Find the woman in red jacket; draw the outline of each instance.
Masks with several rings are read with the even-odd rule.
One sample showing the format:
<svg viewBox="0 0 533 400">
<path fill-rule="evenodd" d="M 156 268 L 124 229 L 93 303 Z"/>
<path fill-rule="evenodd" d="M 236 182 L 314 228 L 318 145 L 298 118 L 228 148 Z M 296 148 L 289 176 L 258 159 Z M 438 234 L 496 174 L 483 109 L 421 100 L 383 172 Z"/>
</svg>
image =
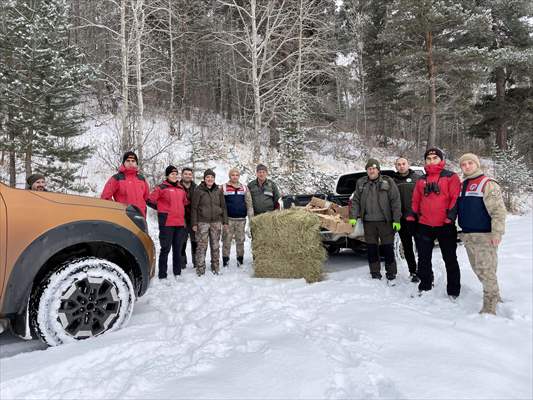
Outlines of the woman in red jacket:
<svg viewBox="0 0 533 400">
<path fill-rule="evenodd" d="M 185 215 L 185 206 L 189 204 L 186 191 L 178 182 L 178 169 L 171 165 L 166 168 L 165 172 L 166 180 L 154 189 L 147 200 L 147 204 L 151 207 L 157 209 L 160 234 L 159 235 L 160 244 L 161 248 L 159 258 L 159 270 L 158 275 L 159 279 L 167 279 L 167 265 L 169 253 L 172 247 L 173 259 L 173 272 L 175 277 L 181 275 L 181 248 L 186 235 L 184 213 Z"/>
</svg>

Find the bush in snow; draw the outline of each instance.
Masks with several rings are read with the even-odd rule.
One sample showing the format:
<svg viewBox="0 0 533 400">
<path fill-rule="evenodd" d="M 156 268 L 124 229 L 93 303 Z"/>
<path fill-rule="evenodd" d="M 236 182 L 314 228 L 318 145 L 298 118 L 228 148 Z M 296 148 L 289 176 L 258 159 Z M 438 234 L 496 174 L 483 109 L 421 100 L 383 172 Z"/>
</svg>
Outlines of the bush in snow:
<svg viewBox="0 0 533 400">
<path fill-rule="evenodd" d="M 493 154 L 495 177 L 502 189 L 505 204 L 508 210 L 517 210 L 522 207 L 515 202 L 525 194 L 531 192 L 533 188 L 531 181 L 533 177 L 532 171 L 528 167 L 525 157 L 521 155 L 512 142 L 508 142 L 508 148 L 503 150 L 495 146 L 493 149 Z"/>
</svg>

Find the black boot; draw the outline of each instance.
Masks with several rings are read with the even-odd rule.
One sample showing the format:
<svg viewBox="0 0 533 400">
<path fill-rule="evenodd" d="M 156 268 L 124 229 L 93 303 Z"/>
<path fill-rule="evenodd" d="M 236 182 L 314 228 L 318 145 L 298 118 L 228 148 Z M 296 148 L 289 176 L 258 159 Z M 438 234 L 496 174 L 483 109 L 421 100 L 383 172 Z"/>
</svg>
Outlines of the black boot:
<svg viewBox="0 0 533 400">
<path fill-rule="evenodd" d="M 382 279 L 382 274 L 378 272 L 372 272 L 371 275 L 372 279 L 380 279 L 378 280 Z"/>
<path fill-rule="evenodd" d="M 417 275 L 416 273 L 412 273 L 410 274 L 411 282 L 416 283 L 420 282 L 420 280 Z"/>
<path fill-rule="evenodd" d="M 223 263 L 223 267 L 227 267 L 229 262 L 229 257 L 222 257 Z"/>
<path fill-rule="evenodd" d="M 238 265 L 240 268 L 243 264 L 243 259 L 242 255 L 240 258 L 238 255 L 237 260 Z"/>
</svg>

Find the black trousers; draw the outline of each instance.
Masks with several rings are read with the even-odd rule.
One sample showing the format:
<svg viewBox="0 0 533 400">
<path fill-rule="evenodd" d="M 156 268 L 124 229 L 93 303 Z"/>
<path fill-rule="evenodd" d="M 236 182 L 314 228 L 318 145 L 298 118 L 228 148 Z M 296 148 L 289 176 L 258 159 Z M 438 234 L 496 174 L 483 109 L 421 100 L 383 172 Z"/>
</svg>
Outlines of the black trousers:
<svg viewBox="0 0 533 400">
<path fill-rule="evenodd" d="M 159 258 L 159 268 L 158 277 L 162 279 L 167 277 L 167 270 L 168 256 L 172 248 L 173 271 L 174 275 L 180 275 L 181 273 L 182 262 L 181 255 L 181 250 L 183 242 L 186 236 L 186 231 L 184 227 L 160 227 L 159 238 L 161 248 Z"/>
<path fill-rule="evenodd" d="M 399 232 L 399 236 L 402 244 L 404 254 L 410 273 L 416 273 L 417 269 L 417 264 L 414 251 L 413 244 L 413 240 L 416 246 L 416 231 L 417 227 L 415 222 L 407 221 L 402 218 L 401 221 L 401 228 Z"/>
<path fill-rule="evenodd" d="M 457 241 L 457 232 L 455 224 L 449 224 L 439 227 L 435 227 L 419 224 L 417 234 L 418 256 L 418 275 L 420 279 L 419 289 L 424 291 L 431 290 L 433 278 L 432 263 L 432 253 L 434 246 L 434 241 L 438 240 L 443 260 L 445 264 L 447 275 L 447 291 L 448 295 L 458 296 L 460 293 L 460 270 L 456 255 Z"/>
<path fill-rule="evenodd" d="M 182 244 L 181 251 L 182 261 L 183 267 L 185 267 L 187 263 L 186 249 L 188 240 L 190 239 L 192 260 L 193 264 L 195 264 L 196 256 L 197 243 L 195 239 L 195 234 L 189 226 L 186 229 L 186 233 Z"/>
</svg>

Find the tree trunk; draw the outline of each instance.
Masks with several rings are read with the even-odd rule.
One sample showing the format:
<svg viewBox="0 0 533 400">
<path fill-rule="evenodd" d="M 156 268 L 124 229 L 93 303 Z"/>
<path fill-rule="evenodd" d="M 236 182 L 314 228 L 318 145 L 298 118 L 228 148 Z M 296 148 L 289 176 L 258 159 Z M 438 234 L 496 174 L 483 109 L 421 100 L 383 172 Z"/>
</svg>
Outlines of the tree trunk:
<svg viewBox="0 0 533 400">
<path fill-rule="evenodd" d="M 127 0 L 121 0 L 121 22 L 120 31 L 121 53 L 121 64 L 122 86 L 122 107 L 121 114 L 122 132 L 121 136 L 122 140 L 121 146 L 123 152 L 130 150 L 131 145 L 130 141 L 128 116 L 129 110 L 128 75 L 129 71 L 128 64 L 128 47 L 126 37 L 126 14 Z"/>
<path fill-rule="evenodd" d="M 504 68 L 500 66 L 496 68 L 495 72 L 496 74 L 496 103 L 499 111 L 498 114 L 498 121 L 496 133 L 496 143 L 499 148 L 503 150 L 507 150 L 507 133 L 505 113 L 505 93 L 506 79 L 505 72 Z"/>
<path fill-rule="evenodd" d="M 11 131 L 9 133 L 10 146 L 9 151 L 9 186 L 14 187 L 16 187 L 16 161 L 15 142 L 15 138 L 16 134 Z"/>
<path fill-rule="evenodd" d="M 259 74 L 258 65 L 258 35 L 256 21 L 256 0 L 250 0 L 251 36 L 252 47 L 251 51 L 252 71 L 252 83 L 254 103 L 254 135 L 253 158 L 254 163 L 258 163 L 260 158 L 260 151 L 261 119 L 261 103 L 258 72 Z"/>
<path fill-rule="evenodd" d="M 175 88 L 174 65 L 174 39 L 173 35 L 172 12 L 172 0 L 168 0 L 168 23 L 169 45 L 169 70 L 170 92 L 169 119 L 169 134 L 173 136 L 176 132 L 175 123 L 175 110 L 174 112 L 175 104 Z"/>
<path fill-rule="evenodd" d="M 137 119 L 136 142 L 137 153 L 139 165 L 142 165 L 143 156 L 144 132 L 143 134 L 144 124 L 144 105 L 142 81 L 142 52 L 141 43 L 144 27 L 144 7 L 143 0 L 136 0 L 133 9 L 135 40 L 135 65 L 136 79 L 137 103 L 138 112 Z"/>
<path fill-rule="evenodd" d="M 31 137 L 30 137 L 28 141 L 28 144 L 26 148 L 25 157 L 25 168 L 26 180 L 32 173 L 32 157 L 33 153 Z"/>
<path fill-rule="evenodd" d="M 437 109 L 436 102 L 436 85 L 435 68 L 432 51 L 432 32 L 426 32 L 426 40 L 425 40 L 427 56 L 427 66 L 429 87 L 430 101 L 430 128 L 428 137 L 427 148 L 433 147 L 436 145 L 437 127 L 437 118 L 436 113 Z"/>
</svg>

